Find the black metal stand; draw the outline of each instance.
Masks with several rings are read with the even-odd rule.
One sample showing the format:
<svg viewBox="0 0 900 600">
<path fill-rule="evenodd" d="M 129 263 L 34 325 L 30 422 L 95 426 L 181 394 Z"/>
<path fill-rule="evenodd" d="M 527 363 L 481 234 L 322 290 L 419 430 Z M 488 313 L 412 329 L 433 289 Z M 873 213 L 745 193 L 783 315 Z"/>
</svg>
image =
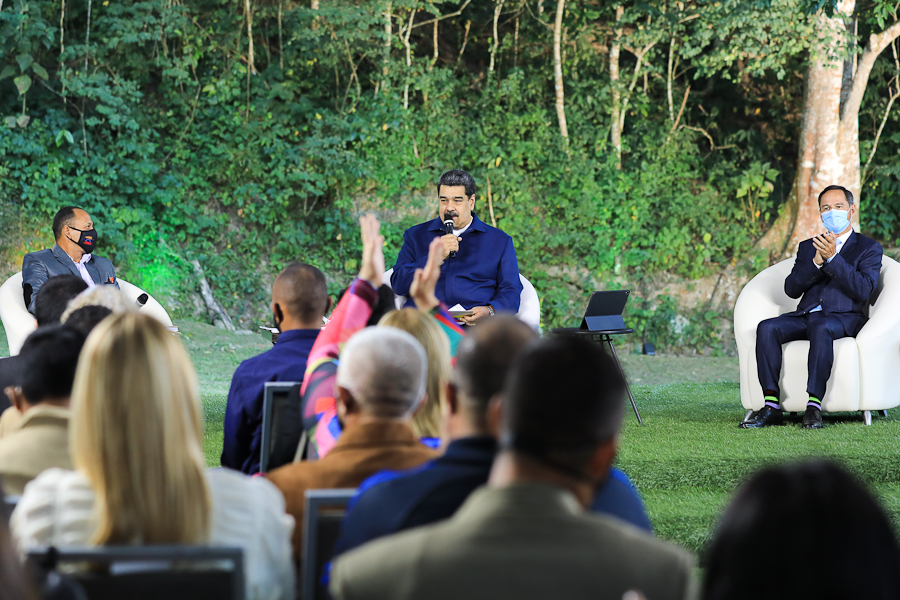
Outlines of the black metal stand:
<svg viewBox="0 0 900 600">
<path fill-rule="evenodd" d="M 633 333 L 633 329 L 610 331 L 594 331 L 584 330 L 577 328 L 559 328 L 551 330 L 551 333 L 559 335 L 588 335 L 592 341 L 603 343 L 607 345 L 619 369 L 626 384 L 626 389 L 634 412 L 640 426 L 644 424 L 638 410 L 637 406 L 629 385 L 627 377 L 619 360 L 612 341 L 612 335 Z"/>
</svg>

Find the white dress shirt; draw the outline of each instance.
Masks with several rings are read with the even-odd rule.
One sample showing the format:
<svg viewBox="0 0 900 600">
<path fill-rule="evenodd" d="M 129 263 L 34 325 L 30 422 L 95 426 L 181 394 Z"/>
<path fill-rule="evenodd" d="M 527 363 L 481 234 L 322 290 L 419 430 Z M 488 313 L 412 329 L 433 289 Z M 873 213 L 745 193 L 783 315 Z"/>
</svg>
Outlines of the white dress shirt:
<svg viewBox="0 0 900 600">
<path fill-rule="evenodd" d="M 75 264 L 80 276 L 87 284 L 89 288 L 97 285 L 92 279 L 90 275 L 85 266 L 87 262 L 89 262 L 92 257 L 92 254 L 84 254 L 80 261 L 73 261 Z"/>
</svg>

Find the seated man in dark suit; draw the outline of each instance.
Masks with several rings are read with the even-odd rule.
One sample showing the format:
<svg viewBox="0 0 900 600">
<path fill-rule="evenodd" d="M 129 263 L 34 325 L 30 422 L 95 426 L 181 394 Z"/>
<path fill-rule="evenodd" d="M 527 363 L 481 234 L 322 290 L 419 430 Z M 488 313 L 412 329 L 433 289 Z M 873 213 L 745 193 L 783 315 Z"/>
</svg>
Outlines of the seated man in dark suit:
<svg viewBox="0 0 900 600">
<path fill-rule="evenodd" d="M 502 231 L 483 223 L 474 213 L 476 185 L 471 175 L 463 170 L 453 170 L 442 174 L 437 185 L 439 200 L 437 218 L 410 228 L 404 234 L 404 242 L 397 259 L 391 279 L 391 286 L 396 294 L 408 296 L 416 269 L 424 268 L 428 258 L 430 242 L 436 237 L 441 237 L 444 243 L 443 264 L 436 291 L 437 298 L 451 308 L 458 304 L 475 314 L 463 318 L 468 324 L 501 311 L 514 313 L 518 311 L 523 287 L 519 278 L 518 265 L 512 238 Z M 445 221 L 452 221 L 452 233 L 447 233 Z"/>
<path fill-rule="evenodd" d="M 22 273 L 23 281 L 23 298 L 28 311 L 35 315 L 35 300 L 40 289 L 49 278 L 56 275 L 71 274 L 78 276 L 90 287 L 100 284 L 106 284 L 118 286 L 112 261 L 92 254 L 97 240 L 97 233 L 90 215 L 82 209 L 76 207 L 68 206 L 59 210 L 54 218 L 52 228 L 56 243 L 53 248 L 26 254 L 23 261 Z"/>
<path fill-rule="evenodd" d="M 501 316 L 478 327 L 460 343 L 453 382 L 448 384 L 442 429 L 443 435 L 451 440 L 443 456 L 410 471 L 388 471 L 374 475 L 360 486 L 359 493 L 350 503 L 335 550 L 336 556 L 379 537 L 450 518 L 477 488 L 487 483 L 497 450 L 497 418 L 503 384 L 513 362 L 527 345 L 538 337 L 530 327 L 512 316 Z M 651 528 L 641 500 L 624 474 L 616 471 L 598 491 L 591 503 L 591 510 L 622 519 L 649 532 Z"/>
<path fill-rule="evenodd" d="M 260 466 L 263 401 L 265 382 L 288 381 L 302 382 L 310 351 L 321 329 L 324 317 L 330 306 L 325 277 L 320 270 L 308 264 L 292 263 L 279 274 L 273 283 L 271 308 L 275 325 L 280 332 L 275 346 L 262 354 L 242 362 L 234 374 L 228 396 L 224 426 L 224 435 L 221 465 L 250 474 L 258 473 Z"/>
<path fill-rule="evenodd" d="M 807 391 L 809 398 L 802 423 L 804 429 L 819 429 L 823 427 L 821 404 L 833 366 L 833 340 L 845 337 L 855 337 L 866 322 L 865 312 L 870 297 L 878 285 L 883 252 L 882 245 L 851 229 L 851 220 L 857 209 L 851 191 L 833 184 L 819 194 L 818 202 L 824 225 L 828 231 L 800 243 L 793 269 L 785 281 L 785 293 L 792 298 L 801 298 L 797 310 L 762 322 L 758 325 L 756 348 L 758 375 L 765 399 L 763 408 L 741 424 L 740 428 L 757 428 L 784 423 L 780 405 L 779 381 L 782 365 L 782 344 L 797 340 L 810 340 Z"/>
<path fill-rule="evenodd" d="M 500 448 L 487 485 L 473 492 L 451 519 L 379 539 L 339 556 L 331 573 L 330 588 L 334 600 L 366 599 L 493 600 L 497 598 L 591 600 L 620 600 L 631 590 L 653 600 L 674 600 L 694 597 L 693 559 L 686 553 L 616 519 L 586 512 L 598 486 L 606 479 L 615 456 L 625 403 L 626 384 L 613 358 L 598 345 L 569 336 L 540 340 L 522 351 L 511 370 L 504 391 L 499 442 Z"/>
</svg>

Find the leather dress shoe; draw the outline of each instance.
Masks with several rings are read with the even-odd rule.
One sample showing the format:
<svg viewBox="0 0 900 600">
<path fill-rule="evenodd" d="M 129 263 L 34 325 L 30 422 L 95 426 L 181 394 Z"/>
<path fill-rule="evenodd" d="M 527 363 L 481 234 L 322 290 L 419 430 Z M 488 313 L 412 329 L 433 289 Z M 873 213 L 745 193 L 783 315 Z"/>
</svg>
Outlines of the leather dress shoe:
<svg viewBox="0 0 900 600">
<path fill-rule="evenodd" d="M 775 425 L 783 425 L 784 419 L 782 411 L 768 406 L 765 406 L 744 422 L 739 423 L 739 428 L 760 428 Z"/>
<path fill-rule="evenodd" d="M 808 406 L 802 420 L 802 427 L 805 429 L 823 429 L 823 422 L 820 409 L 816 408 L 812 406 Z"/>
</svg>

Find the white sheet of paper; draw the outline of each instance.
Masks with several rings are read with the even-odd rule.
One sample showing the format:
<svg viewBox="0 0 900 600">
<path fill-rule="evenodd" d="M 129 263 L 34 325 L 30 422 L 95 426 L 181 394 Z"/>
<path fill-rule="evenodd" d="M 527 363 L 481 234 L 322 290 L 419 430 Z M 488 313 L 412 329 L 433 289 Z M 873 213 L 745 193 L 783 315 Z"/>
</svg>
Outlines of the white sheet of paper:
<svg viewBox="0 0 900 600">
<path fill-rule="evenodd" d="M 452 312 L 459 311 L 466 311 L 467 309 L 457 303 L 457 304 L 452 307 L 451 306 L 448 310 Z"/>
</svg>

